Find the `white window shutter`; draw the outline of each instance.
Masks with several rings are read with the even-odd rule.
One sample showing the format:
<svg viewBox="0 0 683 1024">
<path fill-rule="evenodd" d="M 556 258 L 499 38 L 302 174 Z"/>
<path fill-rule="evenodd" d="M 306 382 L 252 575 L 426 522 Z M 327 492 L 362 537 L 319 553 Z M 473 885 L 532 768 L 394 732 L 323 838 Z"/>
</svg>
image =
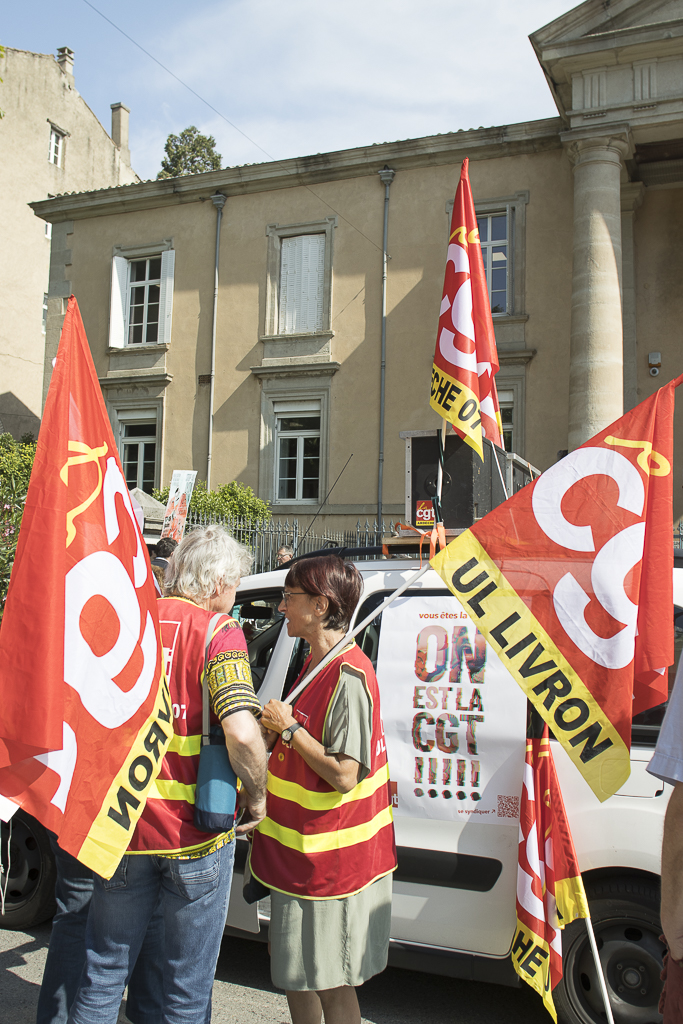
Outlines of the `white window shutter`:
<svg viewBox="0 0 683 1024">
<path fill-rule="evenodd" d="M 174 279 L 175 250 L 167 250 L 161 253 L 161 274 L 158 343 L 170 344 L 171 336 Z"/>
<path fill-rule="evenodd" d="M 124 347 L 126 342 L 127 320 L 128 311 L 127 302 L 128 260 L 122 257 L 114 256 L 112 263 L 109 339 L 109 347 Z"/>
<path fill-rule="evenodd" d="M 279 333 L 286 334 L 320 331 L 323 326 L 323 307 L 325 234 L 292 236 L 282 240 L 279 309 Z"/>
</svg>

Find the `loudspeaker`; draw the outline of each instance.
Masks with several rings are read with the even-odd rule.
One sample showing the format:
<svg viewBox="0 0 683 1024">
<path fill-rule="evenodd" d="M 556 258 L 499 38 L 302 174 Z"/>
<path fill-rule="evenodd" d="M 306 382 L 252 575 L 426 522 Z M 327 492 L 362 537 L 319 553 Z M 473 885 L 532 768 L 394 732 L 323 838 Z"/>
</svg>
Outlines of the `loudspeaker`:
<svg viewBox="0 0 683 1024">
<path fill-rule="evenodd" d="M 507 482 L 508 469 L 506 452 L 483 438 L 484 463 L 468 444 L 455 434 L 446 435 L 442 497 L 442 508 L 445 529 L 466 529 L 507 499 L 500 475 Z M 438 458 L 438 438 L 436 433 L 429 435 L 407 437 L 409 444 L 409 471 L 406 497 L 410 502 L 410 522 L 415 526 L 426 525 L 426 501 L 436 494 Z M 523 483 L 521 477 L 515 480 L 515 492 L 531 478 L 529 473 Z M 495 465 L 494 459 L 498 460 L 500 473 Z M 516 465 L 515 476 L 521 472 Z"/>
</svg>

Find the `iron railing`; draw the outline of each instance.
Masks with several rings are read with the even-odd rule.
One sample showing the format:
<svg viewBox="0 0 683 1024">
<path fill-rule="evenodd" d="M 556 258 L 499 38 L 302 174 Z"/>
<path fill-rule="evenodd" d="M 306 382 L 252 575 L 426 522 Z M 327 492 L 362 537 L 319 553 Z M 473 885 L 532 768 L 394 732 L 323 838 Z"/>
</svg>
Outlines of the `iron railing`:
<svg viewBox="0 0 683 1024">
<path fill-rule="evenodd" d="M 319 533 L 310 532 L 295 519 L 284 520 L 273 518 L 265 521 L 251 520 L 247 517 L 204 515 L 190 512 L 187 519 L 186 532 L 216 522 L 221 524 L 238 540 L 247 546 L 254 555 L 253 573 L 264 572 L 276 568 L 276 554 L 282 546 L 289 546 L 299 555 L 326 547 L 373 547 L 381 544 L 383 536 L 391 535 L 394 531 L 394 521 L 381 520 L 381 528 L 376 519 L 372 523 L 366 519 L 364 525 L 359 519 L 355 527 L 347 530 L 334 530 L 324 529 Z M 363 561 L 363 555 L 354 557 Z"/>
</svg>

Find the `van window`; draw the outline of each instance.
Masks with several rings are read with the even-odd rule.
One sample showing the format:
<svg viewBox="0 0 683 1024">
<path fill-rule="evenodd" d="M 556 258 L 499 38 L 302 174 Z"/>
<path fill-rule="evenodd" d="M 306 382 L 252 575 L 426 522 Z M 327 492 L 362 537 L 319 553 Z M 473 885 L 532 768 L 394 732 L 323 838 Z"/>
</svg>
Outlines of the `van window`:
<svg viewBox="0 0 683 1024">
<path fill-rule="evenodd" d="M 631 740 L 633 744 L 650 747 L 655 747 L 668 702 L 667 701 L 641 713 L 633 718 Z M 683 647 L 683 608 L 674 605 L 674 663 L 668 668 L 668 691 L 670 695 L 673 688 L 679 661 Z"/>
<path fill-rule="evenodd" d="M 240 593 L 232 612 L 233 617 L 240 623 L 246 639 L 253 682 L 256 693 L 260 689 L 274 648 L 280 634 L 285 616 L 277 610 L 283 596 L 280 588 L 272 591 L 258 591 L 254 594 Z"/>
</svg>

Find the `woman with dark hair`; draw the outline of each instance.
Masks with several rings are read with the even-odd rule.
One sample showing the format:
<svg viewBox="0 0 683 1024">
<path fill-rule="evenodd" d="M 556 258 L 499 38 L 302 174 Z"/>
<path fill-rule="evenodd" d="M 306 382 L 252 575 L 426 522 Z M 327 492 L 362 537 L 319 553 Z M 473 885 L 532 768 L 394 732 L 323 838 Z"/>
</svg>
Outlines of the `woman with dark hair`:
<svg viewBox="0 0 683 1024">
<path fill-rule="evenodd" d="M 261 716 L 272 749 L 268 777 L 267 815 L 254 838 L 250 868 L 255 878 L 271 889 L 271 971 L 274 984 L 286 991 L 293 1024 L 320 1024 L 323 1011 L 326 1024 L 360 1024 L 360 1012 L 355 988 L 386 967 L 391 921 L 391 874 L 396 866 L 388 768 L 377 681 L 370 661 L 352 640 L 290 704 L 271 699 Z M 333 555 L 302 559 L 293 565 L 286 578 L 280 610 L 286 614 L 288 634 L 306 639 L 311 649 L 300 678 L 316 667 L 345 634 L 361 594 L 362 580 L 356 568 Z"/>
</svg>

